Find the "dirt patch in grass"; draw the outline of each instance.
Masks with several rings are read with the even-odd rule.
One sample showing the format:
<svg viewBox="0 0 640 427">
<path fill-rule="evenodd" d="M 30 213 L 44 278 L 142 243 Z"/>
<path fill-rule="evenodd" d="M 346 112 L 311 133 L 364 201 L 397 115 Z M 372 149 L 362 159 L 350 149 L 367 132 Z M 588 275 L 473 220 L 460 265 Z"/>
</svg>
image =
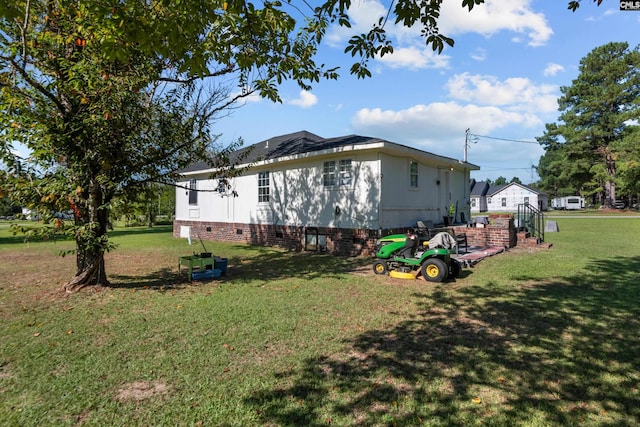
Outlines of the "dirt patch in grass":
<svg viewBox="0 0 640 427">
<path fill-rule="evenodd" d="M 141 381 L 137 381 L 127 384 L 120 389 L 119 389 L 115 397 L 116 400 L 123 403 L 132 402 L 139 402 L 156 397 L 164 397 L 169 393 L 170 387 L 165 383 L 157 381 L 153 382 Z"/>
</svg>

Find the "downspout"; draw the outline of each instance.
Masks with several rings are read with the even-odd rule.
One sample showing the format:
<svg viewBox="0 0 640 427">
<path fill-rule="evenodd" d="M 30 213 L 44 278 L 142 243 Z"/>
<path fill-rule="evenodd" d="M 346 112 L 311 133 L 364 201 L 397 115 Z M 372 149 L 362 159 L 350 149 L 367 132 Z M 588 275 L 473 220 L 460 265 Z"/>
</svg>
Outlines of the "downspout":
<svg viewBox="0 0 640 427">
<path fill-rule="evenodd" d="M 377 207 L 377 218 L 378 230 L 379 238 L 381 233 L 382 227 L 381 221 L 382 197 L 382 181 L 383 177 L 381 167 L 381 157 L 380 159 L 381 154 L 379 151 L 377 154 L 377 161 L 378 173 L 377 180 L 378 184 Z"/>
<path fill-rule="evenodd" d="M 467 168 L 463 163 L 463 197 L 465 201 L 464 207 L 465 219 L 467 223 L 470 219 L 471 214 L 470 211 L 470 193 L 467 193 L 467 188 L 469 185 L 469 179 L 467 177 Z"/>
</svg>

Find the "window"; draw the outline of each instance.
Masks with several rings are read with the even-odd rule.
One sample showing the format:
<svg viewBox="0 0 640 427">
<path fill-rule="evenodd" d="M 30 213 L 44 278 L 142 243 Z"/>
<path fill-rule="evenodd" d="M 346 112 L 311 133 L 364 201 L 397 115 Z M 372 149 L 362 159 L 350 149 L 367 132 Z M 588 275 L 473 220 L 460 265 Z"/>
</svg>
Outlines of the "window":
<svg viewBox="0 0 640 427">
<path fill-rule="evenodd" d="M 409 173 L 410 183 L 410 187 L 415 188 L 419 187 L 418 186 L 418 163 L 414 161 L 411 161 L 410 164 Z"/>
<path fill-rule="evenodd" d="M 476 198 L 472 198 L 471 201 L 471 207 L 475 208 L 477 205 L 477 200 Z"/>
<path fill-rule="evenodd" d="M 489 197 L 487 198 L 487 202 L 489 205 L 493 202 L 492 201 L 491 197 Z"/>
<path fill-rule="evenodd" d="M 353 181 L 352 164 L 352 159 L 347 159 L 345 160 L 340 160 L 336 165 L 336 161 L 327 161 L 323 163 L 323 187 L 330 187 L 343 186 L 348 187 L 352 186 Z"/>
<path fill-rule="evenodd" d="M 305 230 L 305 249 L 309 251 L 318 251 L 325 252 L 327 249 L 327 239 L 325 234 L 319 234 L 317 227 L 310 227 Z"/>
<path fill-rule="evenodd" d="M 263 172 L 258 172 L 258 202 L 270 202 L 270 188 L 269 171 Z"/>
<path fill-rule="evenodd" d="M 507 205 L 507 199 L 505 198 L 501 198 L 501 205 L 502 207 L 506 207 Z"/>
<path fill-rule="evenodd" d="M 351 186 L 352 181 L 351 159 L 345 160 L 339 160 L 339 186 Z"/>
<path fill-rule="evenodd" d="M 336 184 L 336 166 L 335 161 L 326 161 L 323 165 L 323 187 L 334 187 Z"/>
<path fill-rule="evenodd" d="M 529 204 L 529 197 L 524 197 L 524 204 L 527 205 Z"/>
<path fill-rule="evenodd" d="M 189 182 L 189 186 L 188 199 L 190 205 L 197 205 L 197 195 L 198 197 L 197 188 L 197 180 L 192 178 Z"/>
</svg>

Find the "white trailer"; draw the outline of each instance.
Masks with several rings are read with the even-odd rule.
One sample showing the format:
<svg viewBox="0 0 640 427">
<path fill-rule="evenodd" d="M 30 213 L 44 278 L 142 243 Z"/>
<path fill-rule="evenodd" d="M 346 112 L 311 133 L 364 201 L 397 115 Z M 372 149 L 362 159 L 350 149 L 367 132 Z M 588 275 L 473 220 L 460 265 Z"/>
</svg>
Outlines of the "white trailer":
<svg viewBox="0 0 640 427">
<path fill-rule="evenodd" d="M 552 209 L 561 210 L 577 210 L 584 209 L 585 205 L 584 197 L 578 196 L 565 196 L 552 199 L 551 205 Z"/>
</svg>

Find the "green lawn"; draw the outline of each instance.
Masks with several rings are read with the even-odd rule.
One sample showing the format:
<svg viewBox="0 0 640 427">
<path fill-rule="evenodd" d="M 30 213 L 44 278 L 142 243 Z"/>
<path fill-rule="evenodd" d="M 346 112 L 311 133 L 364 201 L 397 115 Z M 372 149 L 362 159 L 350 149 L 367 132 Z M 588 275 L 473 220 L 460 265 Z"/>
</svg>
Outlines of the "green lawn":
<svg viewBox="0 0 640 427">
<path fill-rule="evenodd" d="M 449 426 L 453 425 L 540 426 L 571 425 L 609 426 L 640 425 L 640 218 L 556 218 L 561 232 L 545 235 L 553 245 L 549 250 L 514 250 L 484 260 L 453 283 L 435 284 L 373 276 L 369 259 L 290 253 L 276 249 L 205 241 L 208 251 L 229 258 L 228 275 L 221 280 L 189 283 L 177 273 L 177 256 L 202 251 L 198 242 L 189 247 L 184 239 L 173 239 L 169 227 L 118 229 L 112 235 L 119 248 L 106 256 L 107 271 L 114 287 L 66 295 L 59 290 L 74 271 L 74 257 L 58 258 L 58 252 L 73 247 L 72 242 L 21 242 L 0 222 L 0 424 L 12 426 L 74 425 L 171 426 L 325 426 Z"/>
</svg>

